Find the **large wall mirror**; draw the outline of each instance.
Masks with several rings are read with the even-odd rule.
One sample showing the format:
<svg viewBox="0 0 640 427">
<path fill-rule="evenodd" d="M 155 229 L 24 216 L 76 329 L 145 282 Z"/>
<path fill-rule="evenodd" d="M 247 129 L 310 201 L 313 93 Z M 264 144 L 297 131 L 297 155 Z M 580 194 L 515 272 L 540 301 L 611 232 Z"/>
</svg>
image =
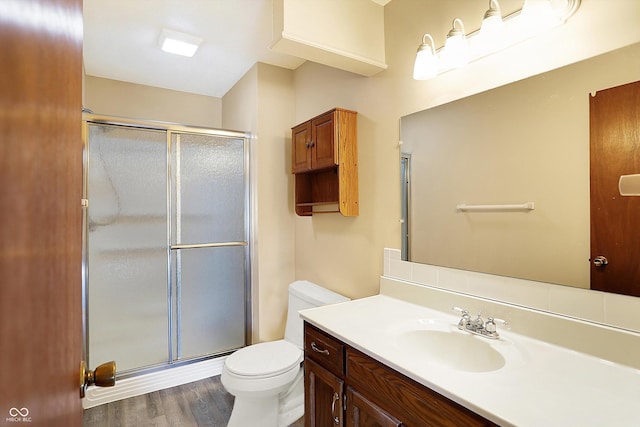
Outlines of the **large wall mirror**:
<svg viewBox="0 0 640 427">
<path fill-rule="evenodd" d="M 640 43 L 463 99 L 402 117 L 400 122 L 402 142 L 401 169 L 409 178 L 403 203 L 406 210 L 406 241 L 403 234 L 403 257 L 410 261 L 585 288 L 590 287 L 589 94 L 608 88 L 640 80 Z M 491 209 L 483 211 L 466 211 L 458 209 L 458 205 L 517 205 L 533 202 L 534 209 Z"/>
</svg>

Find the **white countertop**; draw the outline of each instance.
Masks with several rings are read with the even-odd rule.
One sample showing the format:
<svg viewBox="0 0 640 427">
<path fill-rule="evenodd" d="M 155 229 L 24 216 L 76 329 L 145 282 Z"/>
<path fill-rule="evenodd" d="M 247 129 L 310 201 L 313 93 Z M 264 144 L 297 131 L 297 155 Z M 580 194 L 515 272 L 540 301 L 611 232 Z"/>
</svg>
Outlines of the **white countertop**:
<svg viewBox="0 0 640 427">
<path fill-rule="evenodd" d="M 455 401 L 501 426 L 536 427 L 640 426 L 640 371 L 635 369 L 537 340 L 498 327 L 501 339 L 488 343 L 505 357 L 505 365 L 499 369 L 486 372 L 468 372 L 449 368 L 424 354 L 420 355 L 407 351 L 398 340 L 398 332 L 407 325 L 430 319 L 453 330 L 460 317 L 383 295 L 301 311 L 302 318 L 346 343 L 424 385 Z"/>
</svg>

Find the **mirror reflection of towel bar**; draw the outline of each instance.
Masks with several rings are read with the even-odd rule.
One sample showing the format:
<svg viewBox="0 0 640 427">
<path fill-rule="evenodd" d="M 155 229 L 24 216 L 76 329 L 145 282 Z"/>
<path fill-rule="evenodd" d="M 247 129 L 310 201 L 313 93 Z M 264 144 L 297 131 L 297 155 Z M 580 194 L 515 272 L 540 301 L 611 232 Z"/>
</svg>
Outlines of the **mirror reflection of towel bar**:
<svg viewBox="0 0 640 427">
<path fill-rule="evenodd" d="M 520 204 L 507 204 L 485 205 L 470 205 L 463 203 L 456 206 L 457 211 L 513 211 L 524 210 L 529 211 L 535 209 L 534 202 L 527 202 Z"/>
</svg>

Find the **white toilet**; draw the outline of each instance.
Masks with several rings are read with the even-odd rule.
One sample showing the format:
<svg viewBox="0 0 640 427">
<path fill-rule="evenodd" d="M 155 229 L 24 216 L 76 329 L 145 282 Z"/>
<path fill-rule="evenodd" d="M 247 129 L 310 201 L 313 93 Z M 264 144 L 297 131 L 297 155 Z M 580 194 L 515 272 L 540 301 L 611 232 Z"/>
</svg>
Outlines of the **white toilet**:
<svg viewBox="0 0 640 427">
<path fill-rule="evenodd" d="M 236 397 L 228 427 L 286 427 L 304 415 L 304 372 L 301 366 L 303 358 L 303 321 L 298 314 L 299 310 L 350 300 L 345 297 L 307 281 L 296 281 L 289 285 L 289 297 L 285 338 L 281 340 L 256 344 L 238 350 L 226 359 L 221 376 L 221 382 L 228 392 Z"/>
</svg>

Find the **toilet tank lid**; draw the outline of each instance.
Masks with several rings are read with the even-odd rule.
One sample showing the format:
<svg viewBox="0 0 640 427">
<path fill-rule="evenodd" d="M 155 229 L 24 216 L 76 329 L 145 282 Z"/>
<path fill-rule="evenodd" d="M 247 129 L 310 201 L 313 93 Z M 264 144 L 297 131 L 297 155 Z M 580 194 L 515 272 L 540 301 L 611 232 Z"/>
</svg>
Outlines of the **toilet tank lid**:
<svg viewBox="0 0 640 427">
<path fill-rule="evenodd" d="M 289 293 L 315 306 L 320 306 L 333 303 L 348 301 L 351 299 L 308 281 L 301 280 L 293 282 L 289 286 Z"/>
</svg>

